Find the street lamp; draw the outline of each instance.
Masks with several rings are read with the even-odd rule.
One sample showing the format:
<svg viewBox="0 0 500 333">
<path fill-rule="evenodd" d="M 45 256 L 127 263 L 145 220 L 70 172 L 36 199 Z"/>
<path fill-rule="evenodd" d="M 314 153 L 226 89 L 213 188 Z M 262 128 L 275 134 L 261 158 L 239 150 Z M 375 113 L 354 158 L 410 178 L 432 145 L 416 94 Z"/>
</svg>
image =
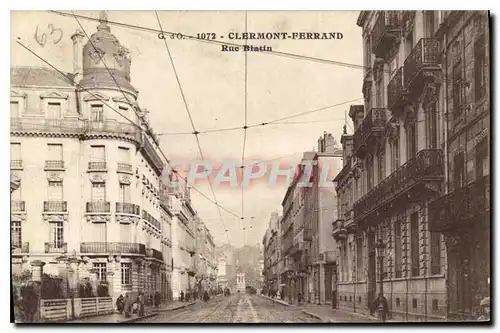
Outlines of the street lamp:
<svg viewBox="0 0 500 333">
<path fill-rule="evenodd" d="M 376 247 L 378 254 L 379 265 L 380 273 L 380 291 L 378 297 L 376 301 L 379 321 L 385 321 L 388 310 L 388 304 L 386 299 L 383 294 L 384 294 L 383 289 L 383 278 L 384 274 L 383 267 L 383 261 L 385 254 L 385 250 L 386 246 L 380 238 L 377 243 Z"/>
</svg>

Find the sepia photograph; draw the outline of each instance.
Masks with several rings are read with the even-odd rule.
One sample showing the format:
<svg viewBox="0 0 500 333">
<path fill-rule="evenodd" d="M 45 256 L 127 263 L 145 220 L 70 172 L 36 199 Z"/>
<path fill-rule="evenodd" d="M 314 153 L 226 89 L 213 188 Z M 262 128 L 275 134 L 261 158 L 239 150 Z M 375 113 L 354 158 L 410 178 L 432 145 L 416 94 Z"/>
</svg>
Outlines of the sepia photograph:
<svg viewBox="0 0 500 333">
<path fill-rule="evenodd" d="M 14 10 L 10 12 L 10 304 L 11 323 L 92 324 L 201 324 L 327 324 L 491 323 L 492 272 L 491 195 L 491 18 L 488 10 L 215 11 L 115 10 Z"/>
</svg>

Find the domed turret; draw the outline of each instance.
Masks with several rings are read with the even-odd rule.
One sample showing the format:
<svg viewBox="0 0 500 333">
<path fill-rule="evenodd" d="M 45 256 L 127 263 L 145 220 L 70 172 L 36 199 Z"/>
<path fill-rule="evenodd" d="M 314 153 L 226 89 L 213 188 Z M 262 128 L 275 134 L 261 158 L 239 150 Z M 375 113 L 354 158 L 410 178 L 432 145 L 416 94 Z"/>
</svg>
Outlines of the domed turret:
<svg viewBox="0 0 500 333">
<path fill-rule="evenodd" d="M 111 29 L 108 24 L 107 14 L 103 11 L 100 15 L 99 23 L 97 30 L 83 48 L 83 78 L 79 84 L 86 88 L 113 88 L 118 89 L 117 84 L 124 90 L 136 95 L 137 91 L 130 83 L 130 68 L 131 62 L 129 50 L 120 44 L 119 40 L 111 33 Z M 113 76 L 111 78 L 110 71 Z"/>
</svg>

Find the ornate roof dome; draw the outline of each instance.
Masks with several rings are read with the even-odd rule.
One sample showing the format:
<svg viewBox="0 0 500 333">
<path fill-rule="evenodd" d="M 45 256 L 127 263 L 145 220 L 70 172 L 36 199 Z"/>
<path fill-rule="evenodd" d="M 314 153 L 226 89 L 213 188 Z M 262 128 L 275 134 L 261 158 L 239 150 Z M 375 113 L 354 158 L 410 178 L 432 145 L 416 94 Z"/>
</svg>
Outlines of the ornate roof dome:
<svg viewBox="0 0 500 333">
<path fill-rule="evenodd" d="M 90 88 L 113 88 L 118 89 L 117 84 L 124 90 L 132 93 L 136 95 L 137 91 L 130 83 L 130 64 L 131 66 L 130 52 L 126 47 L 122 46 L 116 36 L 112 34 L 108 22 L 107 14 L 103 11 L 100 15 L 97 31 L 92 35 L 87 43 L 83 48 L 83 77 L 80 83 L 83 87 Z M 110 71 L 113 76 L 111 78 Z"/>
</svg>

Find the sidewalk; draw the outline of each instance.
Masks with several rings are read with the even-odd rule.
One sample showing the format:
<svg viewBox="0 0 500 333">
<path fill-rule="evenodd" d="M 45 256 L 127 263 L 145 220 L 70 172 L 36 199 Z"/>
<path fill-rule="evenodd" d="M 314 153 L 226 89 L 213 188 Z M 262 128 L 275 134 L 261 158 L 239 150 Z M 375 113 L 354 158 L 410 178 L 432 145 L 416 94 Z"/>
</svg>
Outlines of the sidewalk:
<svg viewBox="0 0 500 333">
<path fill-rule="evenodd" d="M 70 321 L 66 321 L 66 323 L 131 323 L 141 319 L 149 318 L 150 317 L 155 316 L 160 312 L 170 311 L 174 311 L 180 309 L 185 308 L 196 303 L 195 301 L 190 302 L 186 302 L 174 301 L 174 302 L 160 306 L 159 308 L 151 307 L 146 306 L 145 311 L 145 315 L 141 317 L 136 314 L 131 314 L 131 317 L 125 318 L 124 314 L 115 313 L 106 315 L 88 317 Z"/>
<path fill-rule="evenodd" d="M 362 314 L 351 312 L 336 309 L 332 309 L 330 305 L 321 305 L 306 303 L 299 306 L 290 304 L 285 301 L 271 298 L 262 294 L 261 296 L 274 302 L 281 304 L 285 306 L 293 307 L 299 309 L 304 313 L 320 320 L 323 322 L 338 322 L 347 323 L 351 322 L 360 323 L 374 323 L 378 321 L 376 317 L 369 316 Z M 395 322 L 390 320 L 389 320 L 386 322 Z"/>
</svg>

